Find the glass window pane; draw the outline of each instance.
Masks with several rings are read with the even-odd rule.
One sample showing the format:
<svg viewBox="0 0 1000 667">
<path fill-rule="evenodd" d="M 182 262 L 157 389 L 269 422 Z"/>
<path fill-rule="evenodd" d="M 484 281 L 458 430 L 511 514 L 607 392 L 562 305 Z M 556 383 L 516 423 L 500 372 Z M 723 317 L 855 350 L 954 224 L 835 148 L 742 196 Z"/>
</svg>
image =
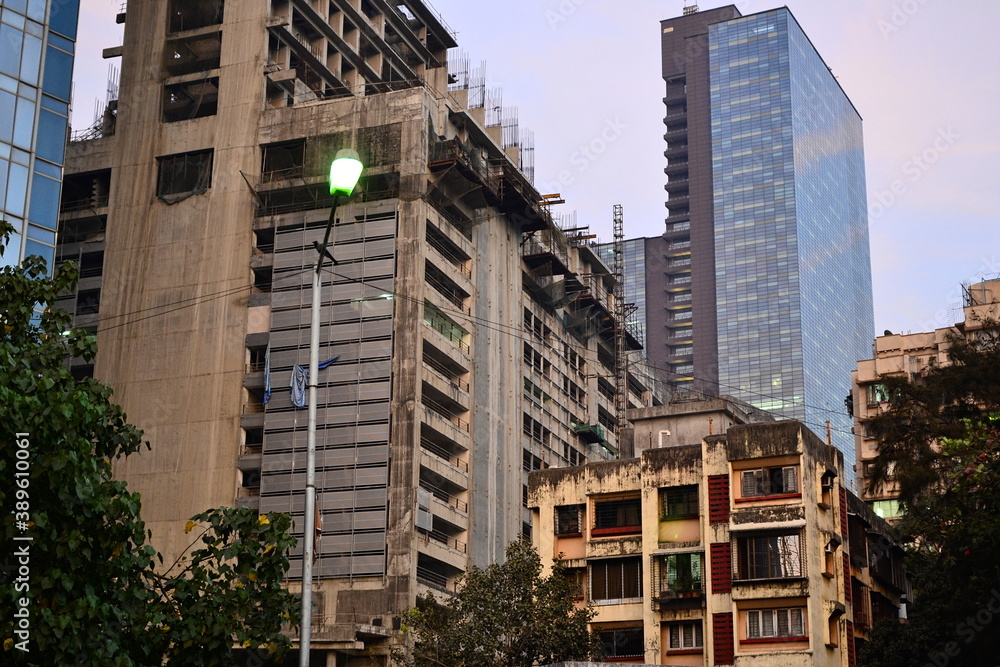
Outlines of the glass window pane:
<svg viewBox="0 0 1000 667">
<path fill-rule="evenodd" d="M 46 0 L 28 0 L 27 7 L 27 13 L 28 17 L 40 22 L 44 21 L 46 2 Z"/>
<path fill-rule="evenodd" d="M 50 244 L 55 244 L 55 232 L 43 229 L 33 225 L 28 225 L 28 238 L 44 242 Z"/>
<path fill-rule="evenodd" d="M 13 136 L 13 143 L 14 145 L 30 151 L 34 125 L 35 105 L 33 101 L 23 98 L 17 98 L 16 111 Z"/>
<path fill-rule="evenodd" d="M 25 34 L 22 52 L 22 58 L 20 72 L 20 78 L 25 82 L 34 86 L 38 84 L 38 73 L 39 75 L 42 41 L 40 38 Z"/>
<path fill-rule="evenodd" d="M 36 172 L 32 182 L 31 204 L 29 212 L 29 221 L 50 229 L 56 229 L 58 218 L 58 213 L 60 190 L 60 182 L 41 175 Z"/>
<path fill-rule="evenodd" d="M 28 181 L 28 168 L 24 166 L 16 164 L 10 164 L 6 200 L 6 208 L 7 212 L 14 216 L 23 217 Z"/>
<path fill-rule="evenodd" d="M 47 268 L 51 270 L 54 253 L 54 248 L 50 246 L 29 239 L 26 243 L 25 252 L 25 256 L 32 255 L 37 255 L 42 257 L 46 262 Z"/>
<path fill-rule="evenodd" d="M 5 0 L 3 4 L 7 7 L 23 14 L 26 12 L 26 0 Z"/>
<path fill-rule="evenodd" d="M 13 12 L 9 9 L 5 9 L 3 12 L 3 21 L 20 29 L 24 29 L 25 20 L 24 16 Z"/>
<path fill-rule="evenodd" d="M 4 91 L 0 91 L 0 141 L 11 143 L 13 134 L 14 114 L 16 102 L 16 97 L 12 94 Z"/>
<path fill-rule="evenodd" d="M 13 266 L 17 264 L 19 260 L 21 241 L 21 234 L 13 233 L 10 237 L 4 252 L 0 257 L 0 267 Z"/>
<path fill-rule="evenodd" d="M 68 116 L 68 103 L 58 101 L 48 96 L 43 95 L 42 100 L 42 107 L 53 111 L 65 116 Z"/>
<path fill-rule="evenodd" d="M 50 177 L 61 181 L 62 177 L 62 168 L 52 164 L 44 160 L 36 159 L 34 165 L 35 170 Z"/>
<path fill-rule="evenodd" d="M 67 119 L 43 109 L 39 116 L 39 129 L 36 144 L 36 155 L 57 164 L 63 164 L 66 139 Z"/>
<path fill-rule="evenodd" d="M 75 44 L 74 42 L 54 34 L 50 32 L 48 44 L 56 47 L 71 54 L 75 53 Z"/>
<path fill-rule="evenodd" d="M 79 11 L 79 0 L 53 0 L 50 15 L 50 29 L 71 39 L 75 39 L 77 34 L 77 23 Z"/>
<path fill-rule="evenodd" d="M 50 46 L 46 51 L 46 62 L 44 68 L 43 90 L 54 97 L 68 101 L 70 95 L 73 60 L 73 56 Z"/>
<path fill-rule="evenodd" d="M 20 62 L 20 56 L 23 39 L 23 32 L 3 23 L 0 27 L 0 72 L 15 77 L 19 76 Z"/>
<path fill-rule="evenodd" d="M 9 162 L 5 159 L 0 159 L 0 210 L 3 210 L 5 206 L 7 177 L 9 168 Z"/>
</svg>

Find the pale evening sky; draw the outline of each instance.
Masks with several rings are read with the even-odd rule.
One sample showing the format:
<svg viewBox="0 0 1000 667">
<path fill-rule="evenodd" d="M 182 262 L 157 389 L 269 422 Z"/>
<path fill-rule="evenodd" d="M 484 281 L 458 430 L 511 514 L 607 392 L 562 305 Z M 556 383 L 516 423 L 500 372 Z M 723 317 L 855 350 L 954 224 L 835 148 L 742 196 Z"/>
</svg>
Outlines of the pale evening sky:
<svg viewBox="0 0 1000 667">
<path fill-rule="evenodd" d="M 922 331 L 955 323 L 960 299 L 959 283 L 1000 275 L 1000 43 L 1000 3 L 993 0 L 841 0 L 785 0 L 788 6 L 864 118 L 876 331 Z M 660 74 L 659 21 L 682 14 L 682 0 L 432 0 L 434 4 L 475 66 L 485 60 L 488 86 L 502 88 L 504 106 L 518 106 L 520 125 L 535 132 L 535 182 L 543 192 L 560 192 L 567 201 L 558 212 L 577 211 L 578 223 L 610 241 L 612 204 L 624 205 L 626 236 L 654 236 L 664 231 L 663 84 Z M 121 27 L 113 23 L 121 0 L 82 0 L 75 75 L 74 130 L 91 124 L 97 99 L 103 100 L 109 62 L 101 60 L 101 49 L 121 44 Z M 746 15 L 782 6 L 780 2 L 702 0 L 702 10 L 734 3 Z"/>
</svg>

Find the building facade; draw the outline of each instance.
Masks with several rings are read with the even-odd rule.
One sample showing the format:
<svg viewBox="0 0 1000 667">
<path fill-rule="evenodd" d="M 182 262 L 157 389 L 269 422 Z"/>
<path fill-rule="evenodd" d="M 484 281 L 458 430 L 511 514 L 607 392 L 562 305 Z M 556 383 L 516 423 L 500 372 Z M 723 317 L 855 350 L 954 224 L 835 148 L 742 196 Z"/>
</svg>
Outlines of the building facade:
<svg viewBox="0 0 1000 667">
<path fill-rule="evenodd" d="M 830 419 L 835 443 L 844 452 L 848 467 L 854 463 L 849 420 L 843 409 L 844 379 L 867 349 L 873 323 L 861 118 L 787 7 L 742 17 L 734 5 L 664 20 L 661 25 L 665 113 L 667 215 L 665 234 L 645 257 L 647 351 L 654 364 L 666 369 L 679 387 L 735 396 L 820 431 Z"/>
<path fill-rule="evenodd" d="M 520 142 L 492 116 L 482 94 L 448 70 L 447 51 L 456 44 L 446 24 L 422 2 L 381 3 L 339 0 L 250 3 L 165 0 L 129 5 L 125 20 L 118 115 L 101 137 L 70 144 L 66 191 L 94 195 L 86 205 L 64 196 L 60 260 L 77 259 L 88 270 L 78 289 L 59 302 L 97 335 L 100 352 L 92 369 L 76 363 L 75 372 L 108 381 L 132 421 L 144 429 L 153 449 L 122 462 L 115 471 L 143 498 L 143 516 L 160 551 L 174 557 L 186 546 L 185 519 L 209 507 L 234 504 L 291 513 L 301 532 L 307 419 L 288 391 L 296 366 L 307 364 L 314 241 L 321 239 L 332 209 L 325 174 L 338 148 L 355 147 L 367 167 L 356 194 L 336 209 L 322 300 L 321 360 L 337 358 L 318 378 L 317 488 L 322 531 L 317 550 L 313 664 L 353 664 L 384 653 L 393 628 L 421 591 L 448 592 L 470 564 L 484 566 L 501 558 L 508 542 L 531 533 L 526 484 L 529 471 L 611 458 L 617 453 L 615 310 L 613 277 L 592 248 L 565 238 L 525 173 Z M 650 394 L 633 378 L 626 406 L 644 406 Z M 299 585 L 301 551 L 291 553 L 290 588 Z M 626 349 L 638 349 L 636 337 L 627 333 Z"/>
<path fill-rule="evenodd" d="M 748 413 L 723 401 L 697 405 L 690 415 L 664 413 L 662 408 L 634 411 L 638 443 L 641 430 L 660 435 L 662 444 L 641 451 L 639 458 L 532 473 L 529 492 L 536 525 L 534 541 L 543 558 L 560 559 L 577 586 L 579 601 L 597 609 L 591 627 L 603 640 L 605 658 L 621 662 L 673 665 L 854 665 L 861 632 L 871 626 L 873 598 L 881 613 L 897 613 L 905 587 L 901 550 L 888 539 L 874 536 L 887 525 L 868 511 L 860 523 L 851 508 L 842 455 L 797 422 L 742 423 Z M 678 444 L 711 420 L 718 431 L 691 444 Z"/>
<path fill-rule="evenodd" d="M 848 399 L 852 404 L 856 452 L 859 495 L 867 502 L 878 516 L 892 520 L 900 517 L 902 512 L 898 500 L 898 489 L 891 479 L 878 488 L 871 488 L 871 467 L 878 454 L 878 442 L 870 436 L 867 424 L 870 419 L 889 408 L 889 396 L 879 378 L 890 376 L 915 380 L 930 367 L 950 364 L 948 349 L 952 335 L 975 336 L 987 320 L 1000 321 L 1000 278 L 981 282 L 963 287 L 963 320 L 953 326 L 940 328 L 929 332 L 894 334 L 889 332 L 874 339 L 872 348 L 873 358 L 858 361 L 856 370 L 852 372 L 852 391 Z"/>
<path fill-rule="evenodd" d="M 50 270 L 54 260 L 63 164 L 65 156 L 74 54 L 80 0 L 50 3 L 43 0 L 0 0 L 2 15 L 0 26 L 0 218 L 14 226 L 14 232 L 0 261 L 4 265 L 16 264 L 27 255 L 36 255 L 45 259 Z"/>
</svg>

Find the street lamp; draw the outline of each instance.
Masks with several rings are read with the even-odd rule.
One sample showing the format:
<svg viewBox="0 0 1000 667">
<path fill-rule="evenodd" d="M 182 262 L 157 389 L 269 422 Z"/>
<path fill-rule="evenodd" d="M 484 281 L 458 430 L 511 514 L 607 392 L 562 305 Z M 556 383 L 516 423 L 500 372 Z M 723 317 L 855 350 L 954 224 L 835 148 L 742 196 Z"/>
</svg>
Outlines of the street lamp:
<svg viewBox="0 0 1000 667">
<path fill-rule="evenodd" d="M 351 195 L 363 169 L 358 153 L 351 149 L 340 149 L 330 167 L 330 192 L 334 197 L 322 244 L 314 243 L 318 253 L 313 275 L 310 338 L 310 353 L 307 392 L 308 405 L 307 472 L 305 503 L 301 614 L 299 657 L 299 667 L 308 667 L 311 642 L 313 565 L 315 544 L 316 493 L 315 478 L 317 391 L 321 294 L 321 274 L 324 258 L 329 258 L 333 264 L 337 263 L 327 250 L 339 198 Z"/>
</svg>

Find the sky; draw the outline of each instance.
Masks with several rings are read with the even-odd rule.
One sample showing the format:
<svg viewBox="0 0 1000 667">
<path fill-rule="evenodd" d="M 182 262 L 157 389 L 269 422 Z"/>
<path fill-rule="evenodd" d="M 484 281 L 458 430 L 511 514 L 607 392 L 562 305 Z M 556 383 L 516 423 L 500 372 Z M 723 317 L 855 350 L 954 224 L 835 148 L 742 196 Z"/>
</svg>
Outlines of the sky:
<svg viewBox="0 0 1000 667">
<path fill-rule="evenodd" d="M 961 319 L 961 283 L 1000 275 L 1000 38 L 1000 3 L 995 0 L 786 0 L 788 6 L 864 119 L 865 143 L 876 332 L 925 331 L 950 325 Z M 476 68 L 485 61 L 488 86 L 502 88 L 504 106 L 518 106 L 520 126 L 535 133 L 535 183 L 543 193 L 561 193 L 566 200 L 555 213 L 577 213 L 577 225 L 587 225 L 602 240 L 611 240 L 613 204 L 623 205 L 626 237 L 656 236 L 664 230 L 663 83 L 660 70 L 659 21 L 681 15 L 683 0 L 431 0 Z M 82 0 L 75 75 L 74 131 L 92 123 L 96 101 L 105 99 L 109 65 L 119 66 L 119 60 L 102 61 L 101 49 L 121 44 L 121 28 L 113 22 L 122 0 Z M 734 3 L 744 15 L 783 6 L 759 0 L 701 1 L 702 11 Z"/>
</svg>

